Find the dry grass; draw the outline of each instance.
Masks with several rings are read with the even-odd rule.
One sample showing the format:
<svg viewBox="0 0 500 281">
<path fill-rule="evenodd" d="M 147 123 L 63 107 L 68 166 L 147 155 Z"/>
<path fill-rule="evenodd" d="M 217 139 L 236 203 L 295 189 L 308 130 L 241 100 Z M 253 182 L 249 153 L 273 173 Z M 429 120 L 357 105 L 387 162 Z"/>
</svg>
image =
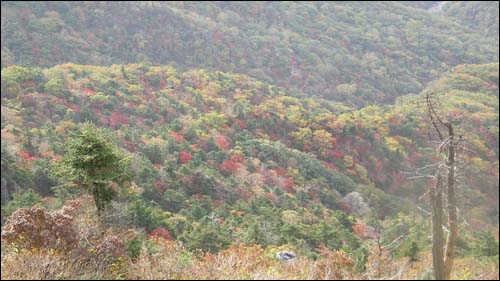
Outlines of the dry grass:
<svg viewBox="0 0 500 281">
<path fill-rule="evenodd" d="M 215 255 L 189 252 L 180 243 L 152 236 L 156 245 L 155 251 L 148 253 L 144 248 L 138 258 L 133 260 L 127 257 L 123 241 L 133 230 L 114 230 L 98 225 L 90 209 L 83 207 L 76 212 L 72 222 L 76 232 L 57 232 L 59 236 L 77 232 L 77 238 L 66 240 L 74 243 L 70 251 L 66 246 L 59 248 L 60 243 L 30 243 L 25 239 L 21 239 L 23 243 L 16 245 L 17 238 L 9 240 L 2 237 L 1 264 L 1 279 L 36 279 L 40 280 L 61 279 L 130 279 L 134 280 L 169 279 L 257 279 L 276 280 L 280 279 L 313 280 L 336 279 L 340 280 L 357 279 L 361 280 L 420 279 L 430 274 L 431 256 L 429 252 L 420 253 L 418 261 L 411 263 L 406 259 L 392 260 L 384 252 L 380 257 L 373 247 L 364 273 L 354 271 L 355 262 L 343 252 L 322 250 L 320 258 L 315 261 L 302 257 L 286 262 L 280 262 L 273 257 L 277 248 L 263 249 L 257 246 L 232 245 L 229 249 L 222 251 Z M 499 280 L 498 260 L 479 261 L 471 257 L 456 259 L 452 279 L 482 279 Z M 81 206 L 93 206 L 85 201 Z M 79 198 L 84 201 L 90 198 Z M 17 228 L 23 231 L 27 228 Z"/>
</svg>

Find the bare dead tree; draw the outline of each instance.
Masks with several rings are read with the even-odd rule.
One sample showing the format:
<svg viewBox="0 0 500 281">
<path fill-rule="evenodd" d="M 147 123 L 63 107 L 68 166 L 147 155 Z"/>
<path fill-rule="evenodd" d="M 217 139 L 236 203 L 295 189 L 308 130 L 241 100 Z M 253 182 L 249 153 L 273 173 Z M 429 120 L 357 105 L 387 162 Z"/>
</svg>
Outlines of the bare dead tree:
<svg viewBox="0 0 500 281">
<path fill-rule="evenodd" d="M 449 281 L 455 253 L 455 247 L 458 229 L 457 212 L 457 205 L 455 191 L 456 175 L 458 154 L 458 149 L 462 144 L 462 135 L 457 136 L 452 123 L 441 119 L 435 109 L 430 95 L 426 94 L 426 101 L 428 114 L 432 124 L 441 142 L 438 148 L 438 154 L 443 158 L 438 168 L 436 185 L 430 192 L 432 216 L 433 242 L 433 264 L 436 279 L 445 279 Z M 448 225 L 449 231 L 447 235 L 446 244 L 443 245 L 443 217 L 444 207 L 442 203 L 442 183 L 445 175 L 446 190 Z M 444 245 L 444 259 L 443 256 L 443 247 Z M 444 168 L 442 172 L 441 167 Z"/>
<path fill-rule="evenodd" d="M 458 229 L 457 208 L 456 192 L 457 172 L 459 161 L 459 157 L 458 153 L 463 149 L 463 141 L 462 134 L 459 134 L 451 121 L 443 120 L 437 112 L 433 101 L 430 94 L 427 94 L 425 98 L 427 113 L 433 128 L 437 134 L 439 140 L 436 145 L 439 162 L 416 169 L 408 179 L 423 178 L 432 179 L 433 186 L 427 191 L 430 200 L 432 229 L 432 251 L 434 276 L 436 280 L 449 280 L 453 264 L 455 252 L 455 247 Z M 445 241 L 443 228 L 447 230 L 447 236 Z M 444 221 L 446 216 L 448 218 L 446 225 Z M 434 170 L 434 173 L 430 173 L 430 169 Z"/>
</svg>

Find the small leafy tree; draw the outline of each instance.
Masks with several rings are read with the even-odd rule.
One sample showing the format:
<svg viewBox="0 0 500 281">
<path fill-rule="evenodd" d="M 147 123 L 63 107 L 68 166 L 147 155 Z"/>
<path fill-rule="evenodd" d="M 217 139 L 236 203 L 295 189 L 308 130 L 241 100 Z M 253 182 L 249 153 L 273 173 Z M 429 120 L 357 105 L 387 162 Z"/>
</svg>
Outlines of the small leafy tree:
<svg viewBox="0 0 500 281">
<path fill-rule="evenodd" d="M 499 254 L 499 243 L 495 238 L 492 232 L 488 231 L 481 231 L 474 235 L 476 239 L 475 244 L 474 251 L 477 256 L 498 256 Z"/>
<path fill-rule="evenodd" d="M 109 186 L 110 182 L 122 183 L 128 179 L 128 165 L 131 159 L 127 156 L 114 145 L 110 133 L 103 129 L 97 127 L 91 123 L 85 123 L 77 132 L 73 133 L 65 144 L 66 152 L 64 156 L 57 162 L 52 165 L 51 174 L 63 182 L 81 188 L 92 191 L 97 210 L 98 217 L 101 218 L 106 205 L 113 199 L 116 194 L 115 190 Z"/>
</svg>

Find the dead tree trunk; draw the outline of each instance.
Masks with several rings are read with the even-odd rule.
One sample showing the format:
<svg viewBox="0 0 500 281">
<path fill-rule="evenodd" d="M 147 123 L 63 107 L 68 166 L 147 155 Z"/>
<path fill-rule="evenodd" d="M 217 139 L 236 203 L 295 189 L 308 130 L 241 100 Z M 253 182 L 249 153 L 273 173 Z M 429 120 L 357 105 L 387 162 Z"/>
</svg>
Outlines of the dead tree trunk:
<svg viewBox="0 0 500 281">
<path fill-rule="evenodd" d="M 444 256 L 443 249 L 444 245 L 443 224 L 442 193 L 441 186 L 441 177 L 442 176 L 438 175 L 438 180 L 436 186 L 431 188 L 430 193 L 431 214 L 432 222 L 432 247 L 433 265 L 435 280 L 441 280 L 445 279 L 444 262 Z"/>
<path fill-rule="evenodd" d="M 453 264 L 456 240 L 458 230 L 457 209 L 455 194 L 457 148 L 461 141 L 461 137 L 456 137 L 453 126 L 450 122 L 444 122 L 435 111 L 434 106 L 429 95 L 426 95 L 426 102 L 429 116 L 432 124 L 438 135 L 441 142 L 437 153 L 447 159 L 443 163 L 447 169 L 446 186 L 446 190 L 448 225 L 449 230 L 446 241 L 446 246 L 443 254 L 444 243 L 443 238 L 443 218 L 444 214 L 442 201 L 443 195 L 441 188 L 442 185 L 441 164 L 438 166 L 436 186 L 430 189 L 430 198 L 432 222 L 432 244 L 433 265 L 434 275 L 436 280 L 449 280 Z M 446 131 L 447 135 L 445 138 L 442 130 Z"/>
<path fill-rule="evenodd" d="M 456 240 L 458 228 L 457 225 L 457 207 L 455 195 L 455 188 L 456 156 L 456 150 L 455 135 L 451 124 L 447 124 L 449 138 L 450 143 L 448 147 L 448 157 L 447 161 L 448 169 L 447 192 L 448 214 L 448 221 L 449 231 L 447 239 L 444 263 L 445 267 L 445 279 L 450 279 L 451 270 L 453 265 L 453 261 L 454 257 Z"/>
</svg>

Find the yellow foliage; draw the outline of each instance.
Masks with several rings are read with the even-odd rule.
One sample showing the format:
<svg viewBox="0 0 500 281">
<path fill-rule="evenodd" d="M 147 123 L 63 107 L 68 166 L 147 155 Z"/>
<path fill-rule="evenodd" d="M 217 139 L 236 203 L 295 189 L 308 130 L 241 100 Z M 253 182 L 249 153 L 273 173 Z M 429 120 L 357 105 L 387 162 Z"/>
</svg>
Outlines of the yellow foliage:
<svg viewBox="0 0 500 281">
<path fill-rule="evenodd" d="M 384 137 L 384 140 L 386 144 L 389 151 L 396 152 L 400 147 L 400 146 L 397 140 L 392 137 Z"/>
<path fill-rule="evenodd" d="M 299 128 L 299 130 L 294 132 L 290 133 L 290 136 L 294 138 L 297 142 L 305 144 L 310 142 L 311 136 L 312 138 L 312 133 L 311 129 L 306 127 L 307 128 Z"/>
<path fill-rule="evenodd" d="M 354 166 L 354 161 L 352 157 L 348 155 L 345 155 L 344 158 L 344 166 L 347 168 L 353 168 Z"/>
<path fill-rule="evenodd" d="M 68 130 L 76 126 L 76 124 L 70 121 L 62 121 L 55 127 L 55 131 L 60 134 L 67 131 Z"/>
<path fill-rule="evenodd" d="M 282 212 L 282 218 L 283 222 L 291 224 L 296 224 L 300 222 L 300 218 L 298 213 L 296 211 L 290 210 L 286 210 Z"/>
</svg>

